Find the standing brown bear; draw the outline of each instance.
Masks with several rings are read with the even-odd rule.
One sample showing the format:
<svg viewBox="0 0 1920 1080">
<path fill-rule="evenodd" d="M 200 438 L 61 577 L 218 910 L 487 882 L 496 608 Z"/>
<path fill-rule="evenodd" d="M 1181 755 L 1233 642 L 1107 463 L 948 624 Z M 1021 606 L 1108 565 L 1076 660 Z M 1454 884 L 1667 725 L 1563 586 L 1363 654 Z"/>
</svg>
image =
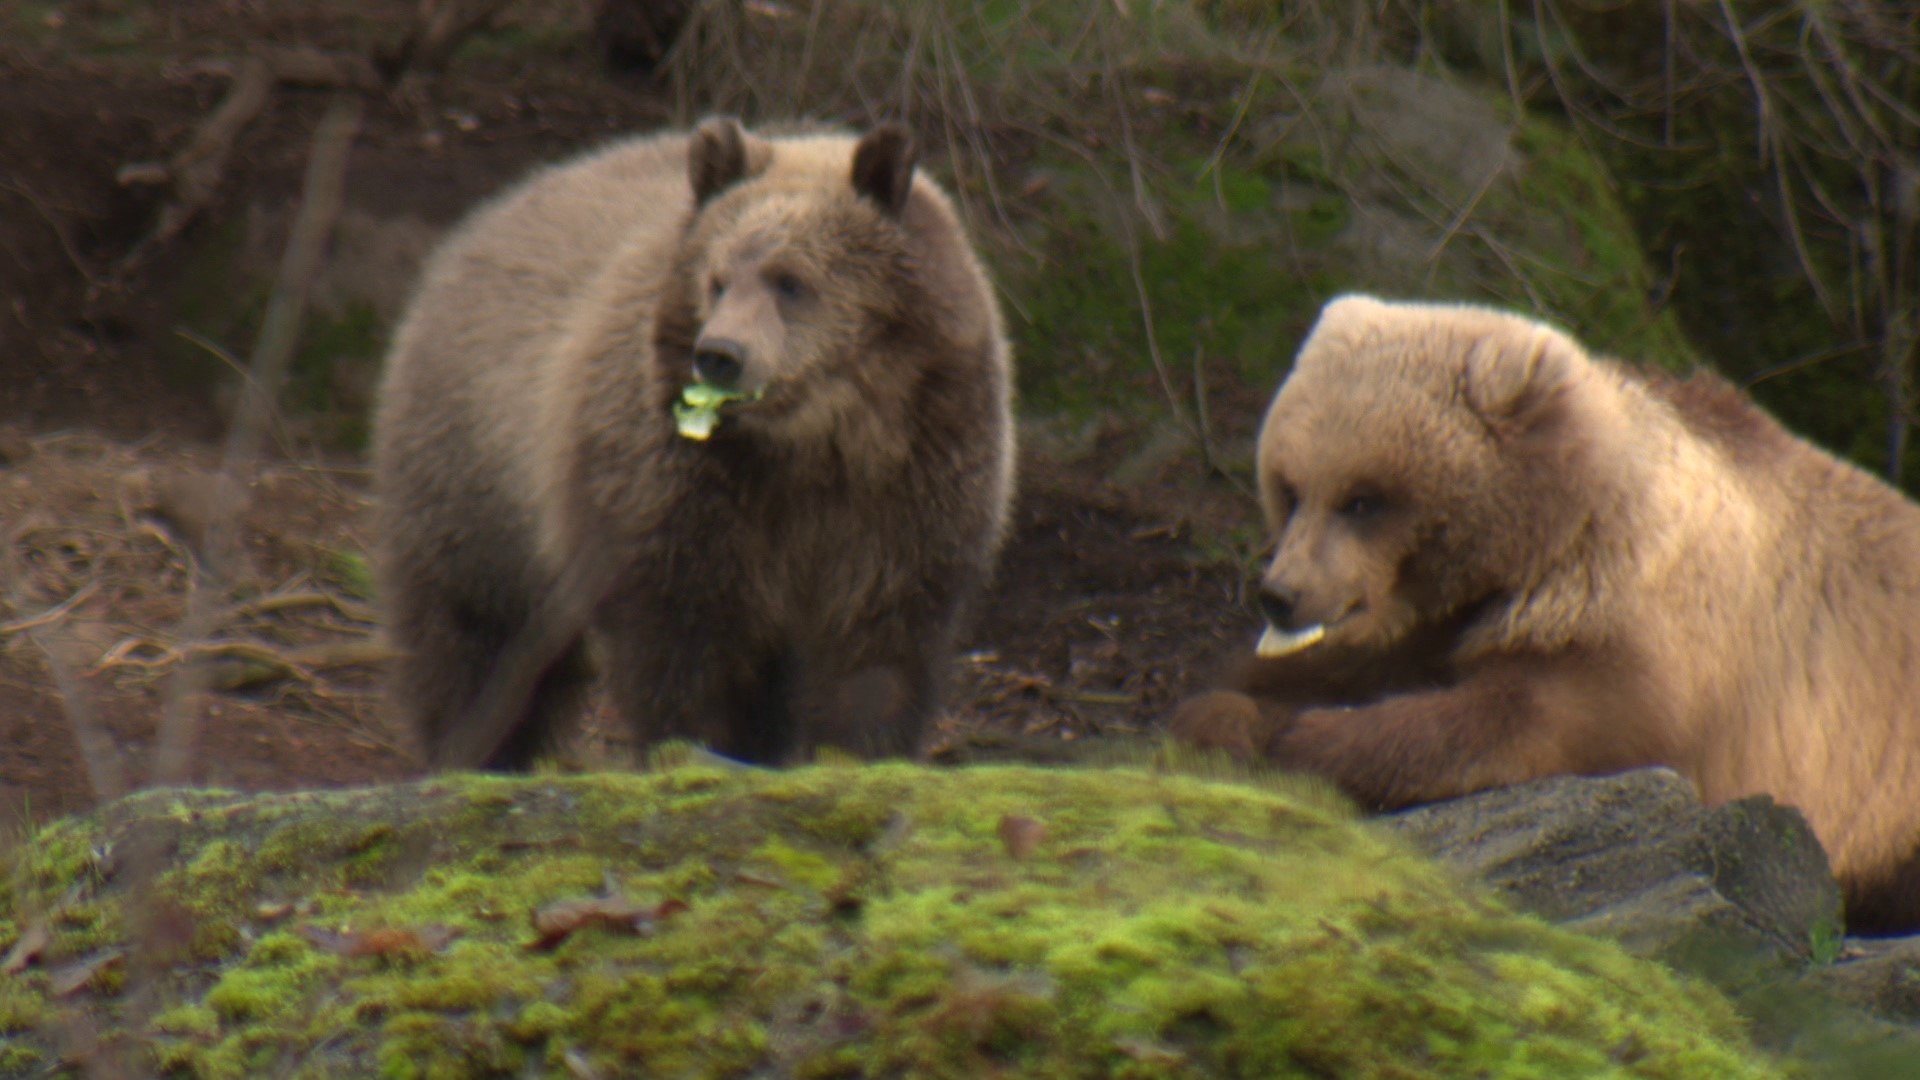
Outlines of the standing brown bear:
<svg viewBox="0 0 1920 1080">
<path fill-rule="evenodd" d="M 1259 492 L 1278 546 L 1259 588 L 1267 629 L 1229 687 L 1185 702 L 1171 721 L 1176 736 L 1326 775 L 1372 807 L 1398 807 L 1541 777 L 1665 764 L 1687 775 L 1709 802 L 1764 792 L 1802 809 L 1826 847 L 1847 893 L 1854 928 L 1914 927 L 1920 913 L 1920 510 L 1890 486 L 1792 436 L 1717 377 L 1651 377 L 1590 356 L 1570 338 L 1532 320 L 1475 307 L 1390 303 L 1354 296 L 1329 303 L 1268 412 L 1259 442 Z"/>
<path fill-rule="evenodd" d="M 640 744 L 681 736 L 752 762 L 792 761 L 822 744 L 874 756 L 912 753 L 937 707 L 963 614 L 989 574 L 1008 518 L 1013 452 L 1009 354 L 994 296 L 946 196 L 917 170 L 914 144 L 904 128 L 884 124 L 857 138 L 839 134 L 752 135 L 731 119 L 708 120 L 693 131 L 634 139 L 540 173 L 476 212 L 432 258 L 388 360 L 373 439 L 388 628 L 400 652 L 391 690 L 436 765 L 523 768 L 552 742 L 597 668 Z"/>
</svg>

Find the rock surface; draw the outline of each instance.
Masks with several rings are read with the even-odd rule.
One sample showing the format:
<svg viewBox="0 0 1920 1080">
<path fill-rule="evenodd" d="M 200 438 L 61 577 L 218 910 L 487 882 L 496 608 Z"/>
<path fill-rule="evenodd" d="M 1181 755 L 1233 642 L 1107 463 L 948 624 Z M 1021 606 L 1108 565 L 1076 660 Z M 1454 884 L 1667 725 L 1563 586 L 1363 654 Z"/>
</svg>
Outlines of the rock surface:
<svg viewBox="0 0 1920 1080">
<path fill-rule="evenodd" d="M 1841 898 L 1823 850 L 1799 811 L 1760 795 L 1710 808 L 1701 805 L 1688 781 L 1670 769 L 1655 768 L 1602 777 L 1561 777 L 1500 789 L 1388 816 L 1382 821 L 1443 861 L 1489 884 L 1518 907 L 1571 926 L 1618 940 L 1632 950 L 1737 983 L 1831 957 L 1838 951 L 1842 927 Z"/>
<path fill-rule="evenodd" d="M 1845 1002 L 1889 1019 L 1920 1026 L 1920 936 L 1884 939 L 1850 941 L 1841 959 L 1832 964 L 1813 969 L 1807 973 L 1807 981 Z"/>
<path fill-rule="evenodd" d="M 1569 927 L 1612 939 L 1629 950 L 1708 977 L 1735 996 L 1764 1046 L 1802 1061 L 1814 1077 L 1920 1077 L 1920 937 L 1851 940 L 1842 936 L 1842 899 L 1823 850 L 1799 812 L 1762 795 L 1706 808 L 1686 780 L 1670 769 L 1653 768 L 1603 777 L 1560 777 L 1480 793 L 1378 819 L 1466 877 L 1483 881 L 1514 906 Z"/>
</svg>

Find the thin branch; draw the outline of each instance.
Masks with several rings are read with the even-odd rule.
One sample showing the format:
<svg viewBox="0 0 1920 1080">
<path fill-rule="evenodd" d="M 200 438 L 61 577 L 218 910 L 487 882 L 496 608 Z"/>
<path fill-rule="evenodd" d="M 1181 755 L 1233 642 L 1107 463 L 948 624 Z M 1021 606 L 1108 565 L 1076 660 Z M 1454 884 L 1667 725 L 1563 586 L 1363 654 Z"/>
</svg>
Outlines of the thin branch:
<svg viewBox="0 0 1920 1080">
<path fill-rule="evenodd" d="M 94 579 L 74 592 L 68 599 L 38 615 L 0 624 L 0 636 L 16 634 L 48 625 L 60 621 L 77 606 L 98 591 L 99 582 Z"/>
<path fill-rule="evenodd" d="M 362 108 L 357 96 L 335 96 L 317 127 L 303 186 L 302 197 L 251 359 L 250 373 L 225 451 L 228 465 L 250 462 L 260 455 L 266 424 L 275 409 L 280 388 L 293 355 L 306 304 L 329 235 L 341 209 L 347 157 L 359 125 Z"/>
<path fill-rule="evenodd" d="M 0 190 L 8 191 L 25 201 L 53 232 L 65 256 L 84 281 L 91 286 L 96 284 L 95 275 L 74 247 L 63 224 L 56 218 L 40 198 L 25 186 L 0 178 Z"/>
<path fill-rule="evenodd" d="M 266 419 L 291 355 L 324 240 L 338 214 L 347 156 L 360 120 L 361 104 L 356 96 L 337 95 L 317 126 L 304 183 L 302 198 L 251 363 L 253 380 L 247 383 L 223 453 L 221 476 L 233 483 L 259 456 Z M 176 677 L 160 720 L 152 776 L 160 782 L 174 782 L 187 777 L 193 731 L 190 706 L 208 686 L 210 673 L 205 664 L 187 664 Z M 182 636 L 191 642 L 208 636 L 218 612 L 217 589 L 209 587 L 231 575 L 245 502 L 243 488 L 236 508 L 210 524 L 204 550 L 214 582 L 201 583 L 190 595 Z"/>
</svg>

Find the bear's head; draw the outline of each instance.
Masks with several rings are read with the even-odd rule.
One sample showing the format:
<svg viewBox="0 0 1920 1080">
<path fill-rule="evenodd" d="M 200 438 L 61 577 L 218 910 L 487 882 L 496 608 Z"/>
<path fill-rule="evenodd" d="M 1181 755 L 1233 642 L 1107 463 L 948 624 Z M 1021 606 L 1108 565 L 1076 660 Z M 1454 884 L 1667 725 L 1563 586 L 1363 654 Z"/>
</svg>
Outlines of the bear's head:
<svg viewBox="0 0 1920 1080">
<path fill-rule="evenodd" d="M 1587 460 L 1582 433 L 1594 420 L 1580 385 L 1594 376 L 1595 367 L 1573 340 L 1542 324 L 1501 312 L 1464 306 L 1396 303 L 1349 295 L 1328 303 L 1266 415 L 1259 440 L 1258 471 L 1261 501 L 1277 545 L 1258 595 L 1267 626 L 1256 651 L 1267 659 L 1336 645 L 1335 652 L 1377 653 L 1450 624 L 1461 625 L 1504 598 L 1522 597 L 1563 556 L 1585 519 L 1581 474 Z"/>
<path fill-rule="evenodd" d="M 661 305 L 656 335 L 658 361 L 670 391 L 695 380 L 737 395 L 721 431 L 771 431 L 792 438 L 844 429 L 851 413 L 903 411 L 927 374 L 916 366 L 938 367 L 957 355 L 988 355 L 998 339 L 997 320 L 970 247 L 943 194 L 916 174 L 916 149 L 911 135 L 898 124 L 881 124 L 858 138 L 824 133 L 765 138 L 748 133 L 733 119 L 703 121 L 691 136 L 687 160 L 695 207 Z"/>
</svg>

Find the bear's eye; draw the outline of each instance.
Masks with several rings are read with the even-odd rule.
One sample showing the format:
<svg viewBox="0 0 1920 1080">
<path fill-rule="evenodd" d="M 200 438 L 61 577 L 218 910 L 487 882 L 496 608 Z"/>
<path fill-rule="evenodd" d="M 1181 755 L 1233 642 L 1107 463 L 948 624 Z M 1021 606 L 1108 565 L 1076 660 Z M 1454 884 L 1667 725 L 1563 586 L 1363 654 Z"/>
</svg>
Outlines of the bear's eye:
<svg viewBox="0 0 1920 1080">
<path fill-rule="evenodd" d="M 1339 506 L 1337 513 L 1350 520 L 1363 521 L 1377 516 L 1385 507 L 1384 499 L 1377 492 L 1357 492 L 1352 494 Z"/>
<path fill-rule="evenodd" d="M 722 279 L 715 277 L 710 281 L 709 288 L 709 298 L 716 301 L 726 290 L 726 284 Z"/>
<path fill-rule="evenodd" d="M 1278 523 L 1284 524 L 1293 514 L 1299 502 L 1297 492 L 1289 485 L 1283 482 L 1275 482 L 1270 489 L 1272 507 Z"/>
<path fill-rule="evenodd" d="M 806 286 L 797 275 L 790 272 L 780 271 L 773 274 L 770 280 L 770 286 L 782 300 L 801 300 L 806 294 Z"/>
</svg>

